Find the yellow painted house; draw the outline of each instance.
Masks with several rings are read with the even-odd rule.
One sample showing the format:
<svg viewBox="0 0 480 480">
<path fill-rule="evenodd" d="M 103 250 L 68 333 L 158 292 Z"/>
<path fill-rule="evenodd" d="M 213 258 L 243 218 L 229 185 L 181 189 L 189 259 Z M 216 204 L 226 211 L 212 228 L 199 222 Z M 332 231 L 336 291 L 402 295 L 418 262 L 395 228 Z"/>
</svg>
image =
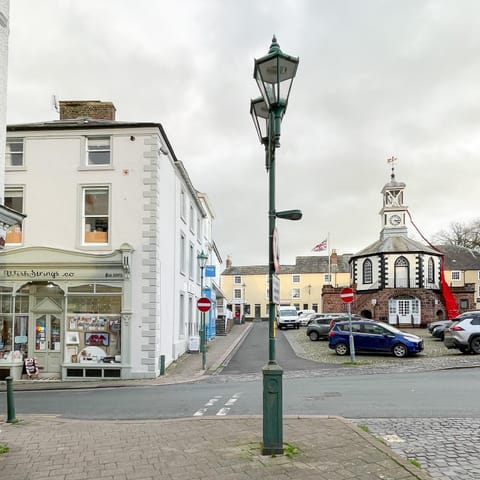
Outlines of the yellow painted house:
<svg viewBox="0 0 480 480">
<path fill-rule="evenodd" d="M 304 256 L 296 257 L 295 265 L 281 265 L 278 274 L 280 285 L 280 304 L 285 305 L 293 305 L 299 310 L 307 309 L 322 312 L 322 290 L 324 285 L 331 285 L 337 287 L 350 286 L 349 260 L 351 255 L 339 255 L 333 250 L 331 255 L 317 256 Z M 226 259 L 226 267 L 221 276 L 221 289 L 229 300 L 234 317 L 249 320 L 257 318 L 268 318 L 268 265 L 252 266 L 234 266 L 230 258 Z"/>
</svg>

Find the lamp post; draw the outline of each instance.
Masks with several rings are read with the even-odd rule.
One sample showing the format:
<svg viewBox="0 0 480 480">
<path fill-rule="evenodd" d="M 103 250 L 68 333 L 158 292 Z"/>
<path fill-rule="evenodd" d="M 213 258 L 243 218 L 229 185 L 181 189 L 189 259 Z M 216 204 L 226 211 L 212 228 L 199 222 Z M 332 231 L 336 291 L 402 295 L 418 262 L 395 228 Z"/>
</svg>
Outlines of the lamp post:
<svg viewBox="0 0 480 480">
<path fill-rule="evenodd" d="M 206 370 L 206 333 L 205 316 L 205 312 L 201 311 L 200 336 L 200 349 L 202 356 L 202 370 Z M 203 297 L 203 289 L 204 271 L 208 258 L 208 257 L 203 251 L 197 255 L 197 259 L 200 270 L 201 276 L 201 286 L 200 297 Z"/>
<path fill-rule="evenodd" d="M 251 101 L 250 111 L 260 142 L 265 148 L 265 164 L 269 177 L 269 209 L 268 213 L 269 223 L 268 234 L 269 256 L 269 340 L 268 345 L 269 355 L 268 364 L 262 369 L 263 377 L 263 446 L 262 451 L 263 455 L 283 454 L 283 430 L 282 383 L 283 369 L 277 364 L 275 347 L 276 339 L 275 319 L 276 305 L 279 301 L 274 291 L 274 286 L 278 285 L 278 279 L 275 275 L 278 271 L 279 265 L 276 224 L 276 218 L 295 220 L 301 219 L 303 213 L 299 210 L 292 210 L 277 212 L 275 205 L 275 149 L 280 146 L 281 123 L 287 107 L 291 87 L 299 62 L 298 58 L 282 53 L 274 35 L 268 54 L 260 59 L 255 60 L 254 76 L 262 96 Z"/>
</svg>

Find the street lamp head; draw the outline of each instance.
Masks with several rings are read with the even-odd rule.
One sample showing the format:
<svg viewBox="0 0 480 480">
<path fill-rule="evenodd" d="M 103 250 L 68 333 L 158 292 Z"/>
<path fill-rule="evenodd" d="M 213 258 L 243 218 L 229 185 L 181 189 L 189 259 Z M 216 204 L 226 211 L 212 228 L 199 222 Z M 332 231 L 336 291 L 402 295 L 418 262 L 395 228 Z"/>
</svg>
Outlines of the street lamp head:
<svg viewBox="0 0 480 480">
<path fill-rule="evenodd" d="M 266 144 L 268 141 L 268 135 L 269 113 L 268 107 L 263 98 L 264 97 L 257 97 L 256 99 L 252 99 L 251 102 L 250 113 L 252 118 L 261 144 Z"/>
<path fill-rule="evenodd" d="M 295 220 L 300 220 L 304 214 L 300 211 L 302 210 L 294 209 L 292 210 L 280 211 L 275 214 L 277 218 L 290 220 L 297 221 Z"/>
<path fill-rule="evenodd" d="M 272 43 L 268 54 L 261 58 L 255 60 L 254 75 L 263 98 L 266 103 L 268 108 L 281 108 L 286 109 L 292 83 L 296 73 L 299 61 L 298 57 L 293 57 L 282 52 L 275 36 L 273 36 Z"/>
<path fill-rule="evenodd" d="M 204 253 L 203 249 L 201 253 L 197 255 L 197 259 L 199 266 L 201 269 L 205 268 L 208 258 L 208 256 Z"/>
</svg>

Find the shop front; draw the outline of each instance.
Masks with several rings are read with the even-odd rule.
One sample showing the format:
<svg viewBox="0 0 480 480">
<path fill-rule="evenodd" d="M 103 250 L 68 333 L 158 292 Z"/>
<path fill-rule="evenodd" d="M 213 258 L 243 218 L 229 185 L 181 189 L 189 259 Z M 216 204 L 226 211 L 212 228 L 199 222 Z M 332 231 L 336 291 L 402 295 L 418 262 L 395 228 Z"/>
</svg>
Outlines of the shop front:
<svg viewBox="0 0 480 480">
<path fill-rule="evenodd" d="M 131 248 L 126 248 L 107 255 L 94 255 L 43 248 L 28 248 L 9 251 L 2 254 L 3 261 L 0 267 L 0 377 L 10 375 L 17 379 L 26 373 L 25 365 L 31 364 L 37 367 L 32 376 L 67 379 L 120 378 L 126 376 L 129 369 L 129 348 L 125 341 L 128 336 L 130 313 L 130 288 L 129 271 Z"/>
</svg>

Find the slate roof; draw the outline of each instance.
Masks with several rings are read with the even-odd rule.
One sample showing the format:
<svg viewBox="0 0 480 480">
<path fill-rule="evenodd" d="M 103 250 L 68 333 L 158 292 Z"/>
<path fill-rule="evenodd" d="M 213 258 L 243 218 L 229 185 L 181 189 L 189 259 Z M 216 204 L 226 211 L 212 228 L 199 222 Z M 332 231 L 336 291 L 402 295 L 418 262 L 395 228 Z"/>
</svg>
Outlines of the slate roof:
<svg viewBox="0 0 480 480">
<path fill-rule="evenodd" d="M 279 274 L 286 274 L 329 273 L 328 256 L 302 256 L 296 257 L 296 261 L 295 265 L 280 265 Z M 256 266 L 232 266 L 226 269 L 222 273 L 222 275 L 268 275 L 268 265 L 258 265 Z M 337 267 L 336 272 L 349 272 L 349 261 L 352 254 L 345 254 L 343 255 L 337 255 Z M 332 267 L 331 271 L 334 271 Z"/>
<path fill-rule="evenodd" d="M 445 256 L 445 270 L 459 270 L 463 271 L 468 270 L 480 270 L 480 252 L 475 251 L 467 248 L 455 245 L 438 245 L 436 246 Z"/>
<path fill-rule="evenodd" d="M 381 253 L 395 253 L 420 252 L 439 255 L 439 252 L 406 236 L 390 236 L 380 239 L 352 256 L 353 257 L 359 257 L 378 254 Z"/>
</svg>

